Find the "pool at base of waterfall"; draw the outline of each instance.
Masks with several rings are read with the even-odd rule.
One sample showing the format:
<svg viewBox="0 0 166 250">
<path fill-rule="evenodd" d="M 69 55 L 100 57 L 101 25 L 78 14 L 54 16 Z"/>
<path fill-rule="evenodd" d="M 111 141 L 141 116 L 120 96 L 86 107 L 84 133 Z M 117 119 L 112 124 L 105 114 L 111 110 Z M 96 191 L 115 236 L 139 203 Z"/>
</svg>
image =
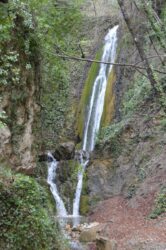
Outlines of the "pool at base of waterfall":
<svg viewBox="0 0 166 250">
<path fill-rule="evenodd" d="M 85 245 L 81 244 L 79 241 L 79 237 L 80 233 L 79 231 L 79 227 L 81 227 L 81 225 L 86 225 L 88 221 L 86 217 L 82 216 L 80 216 L 74 217 L 73 215 L 69 215 L 65 217 L 57 216 L 56 215 L 55 219 L 59 224 L 67 240 L 69 240 L 69 245 L 71 250 L 85 250 L 87 249 Z"/>
<path fill-rule="evenodd" d="M 88 219 L 86 217 L 82 216 L 78 216 L 76 217 L 72 215 L 69 215 L 64 217 L 58 216 L 55 217 L 56 222 L 57 220 L 59 224 L 63 226 L 61 227 L 65 227 L 66 225 L 70 225 L 71 228 L 77 227 L 78 225 L 88 223 Z"/>
</svg>

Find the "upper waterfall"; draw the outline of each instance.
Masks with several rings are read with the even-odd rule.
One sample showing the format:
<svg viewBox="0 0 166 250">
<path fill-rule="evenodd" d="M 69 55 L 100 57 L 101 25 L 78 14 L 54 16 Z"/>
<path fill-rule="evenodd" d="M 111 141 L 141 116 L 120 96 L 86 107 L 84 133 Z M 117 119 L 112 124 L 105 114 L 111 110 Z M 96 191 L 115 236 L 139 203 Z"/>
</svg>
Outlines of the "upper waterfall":
<svg viewBox="0 0 166 250">
<path fill-rule="evenodd" d="M 86 151 L 93 151 L 95 144 L 95 142 L 96 136 L 99 130 L 104 105 L 104 101 L 107 83 L 108 74 L 112 69 L 112 65 L 105 64 L 101 63 L 100 66 L 99 72 L 96 78 L 93 86 L 91 95 L 88 107 L 87 106 L 87 111 L 86 118 L 84 126 L 83 140 L 82 149 Z M 109 31 L 105 37 L 104 41 L 104 45 L 102 58 L 101 60 L 105 62 L 115 62 L 117 43 L 117 32 L 118 26 L 119 25 L 115 26 L 111 29 Z"/>
</svg>

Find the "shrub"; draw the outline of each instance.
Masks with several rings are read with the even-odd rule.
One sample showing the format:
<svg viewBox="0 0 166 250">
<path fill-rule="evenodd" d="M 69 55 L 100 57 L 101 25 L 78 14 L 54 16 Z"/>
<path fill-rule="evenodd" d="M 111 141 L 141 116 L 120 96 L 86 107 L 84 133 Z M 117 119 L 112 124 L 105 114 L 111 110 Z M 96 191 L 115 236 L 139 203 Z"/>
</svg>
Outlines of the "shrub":
<svg viewBox="0 0 166 250">
<path fill-rule="evenodd" d="M 0 208 L 1 206 L 0 215 L 0 224 L 1 228 L 0 233 L 0 243 L 1 249 L 5 249 L 20 250 L 24 249 L 27 250 L 59 250 L 64 249 L 63 246 L 61 234 L 55 221 L 52 219 L 51 208 L 46 190 L 36 182 L 36 180 L 30 177 L 19 174 L 14 174 L 9 171 L 0 171 Z"/>
<path fill-rule="evenodd" d="M 157 218 L 157 217 L 163 213 L 165 213 L 166 211 L 166 187 L 163 187 L 160 192 L 157 196 L 155 202 L 155 207 L 151 214 L 150 213 L 150 218 L 153 219 Z"/>
</svg>

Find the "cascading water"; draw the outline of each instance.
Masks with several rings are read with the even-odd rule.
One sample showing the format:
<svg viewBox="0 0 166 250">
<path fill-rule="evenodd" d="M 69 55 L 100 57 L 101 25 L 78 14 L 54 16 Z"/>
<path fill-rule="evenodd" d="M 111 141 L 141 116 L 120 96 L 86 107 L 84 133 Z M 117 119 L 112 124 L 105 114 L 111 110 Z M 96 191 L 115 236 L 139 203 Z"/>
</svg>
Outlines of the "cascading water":
<svg viewBox="0 0 166 250">
<path fill-rule="evenodd" d="M 95 144 L 96 135 L 100 127 L 100 123 L 103 111 L 105 94 L 106 90 L 108 76 L 112 69 L 112 65 L 105 64 L 101 63 L 98 75 L 95 80 L 92 90 L 92 92 L 89 104 L 87 108 L 88 112 L 87 113 L 84 129 L 83 139 L 82 150 L 88 152 L 93 151 Z M 109 31 L 105 38 L 105 43 L 103 52 L 102 61 L 107 62 L 114 62 L 115 60 L 117 44 L 117 33 L 118 25 L 109 30 Z M 82 169 L 78 173 L 78 181 L 76 189 L 75 198 L 73 204 L 73 216 L 79 216 L 79 207 L 82 188 L 83 178 L 84 172 L 86 167 L 88 163 L 88 158 L 83 159 L 83 154 L 82 152 L 80 162 Z"/>
<path fill-rule="evenodd" d="M 86 119 L 84 127 L 83 141 L 79 159 L 80 164 L 80 168 L 78 172 L 78 179 L 73 206 L 73 217 L 79 217 L 79 211 L 81 192 L 82 191 L 83 177 L 86 167 L 89 161 L 89 158 L 85 152 L 89 152 L 93 151 L 95 144 L 96 135 L 99 131 L 101 119 L 103 111 L 105 94 L 106 90 L 108 76 L 112 69 L 112 65 L 100 63 L 100 67 L 99 72 L 96 78 L 93 86 L 89 104 L 87 108 L 87 112 Z M 48 174 L 47 181 L 50 186 L 50 189 L 53 195 L 56 202 L 56 205 L 58 216 L 63 217 L 67 217 L 68 215 L 63 202 L 58 192 L 56 185 L 54 181 L 55 179 L 57 166 L 57 162 L 52 155 L 53 154 L 48 153 L 48 156 L 51 160 L 48 167 Z M 103 50 L 102 61 L 107 62 L 114 62 L 115 60 L 117 44 L 117 32 L 118 26 L 116 26 L 111 29 L 105 37 L 105 42 Z"/>
<path fill-rule="evenodd" d="M 78 180 L 76 189 L 75 196 L 73 204 L 73 216 L 75 217 L 79 216 L 79 207 L 81 194 L 83 182 L 83 177 L 85 169 L 89 161 L 87 155 L 85 161 L 83 158 L 83 152 L 84 151 L 80 152 L 80 168 L 78 172 Z"/>
<path fill-rule="evenodd" d="M 88 151 L 93 151 L 95 144 L 95 142 L 96 136 L 99 130 L 101 118 L 102 117 L 106 88 L 108 75 L 111 71 L 112 69 L 112 65 L 109 65 L 101 63 L 99 73 L 95 80 L 93 87 L 91 96 L 88 108 L 86 109 L 88 110 L 84 129 L 83 140 L 83 147 L 82 145 L 83 150 Z M 115 60 L 117 44 L 117 33 L 118 25 L 111 29 L 105 37 L 105 42 L 104 49 L 102 57 L 102 61 L 107 62 L 114 62 Z"/>
<path fill-rule="evenodd" d="M 51 161 L 48 166 L 48 173 L 47 182 L 50 186 L 50 189 L 52 193 L 56 203 L 56 207 L 58 216 L 65 217 L 67 217 L 67 212 L 65 208 L 64 204 L 60 196 L 59 195 L 56 185 L 54 180 L 55 180 L 56 175 L 56 171 L 58 163 L 57 162 L 51 153 L 48 153 L 48 157 L 52 160 Z"/>
</svg>

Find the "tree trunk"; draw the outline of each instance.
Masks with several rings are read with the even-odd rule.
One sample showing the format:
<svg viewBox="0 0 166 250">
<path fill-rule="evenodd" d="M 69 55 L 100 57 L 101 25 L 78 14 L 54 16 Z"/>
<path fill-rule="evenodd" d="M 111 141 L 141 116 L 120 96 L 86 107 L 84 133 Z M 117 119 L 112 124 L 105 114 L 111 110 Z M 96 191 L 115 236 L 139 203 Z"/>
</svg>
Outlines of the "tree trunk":
<svg viewBox="0 0 166 250">
<path fill-rule="evenodd" d="M 141 59 L 144 63 L 144 67 L 145 66 L 148 78 L 152 86 L 153 90 L 156 94 L 157 91 L 156 86 L 157 83 L 154 77 L 154 75 L 151 67 L 145 53 L 143 48 L 142 41 L 137 31 L 136 33 L 135 30 L 133 26 L 129 16 L 126 10 L 125 5 L 125 0 L 118 0 L 118 3 L 120 7 L 123 17 L 129 30 L 134 41 L 136 47 L 139 53 Z"/>
<path fill-rule="evenodd" d="M 165 27 L 161 22 L 161 21 L 157 23 L 157 20 L 155 20 L 155 16 L 154 16 L 155 12 L 155 10 L 151 7 L 153 6 L 146 5 L 148 4 L 144 1 L 146 0 L 142 0 L 143 7 L 146 17 L 149 21 L 152 28 L 155 33 L 158 40 L 160 44 L 164 51 L 164 53 L 166 53 L 165 36 Z M 150 12 L 154 12 L 154 13 L 152 13 Z M 159 17 L 158 18 L 160 21 Z M 163 32 L 162 30 L 163 28 Z M 156 15 L 157 17 L 157 14 Z"/>
</svg>

